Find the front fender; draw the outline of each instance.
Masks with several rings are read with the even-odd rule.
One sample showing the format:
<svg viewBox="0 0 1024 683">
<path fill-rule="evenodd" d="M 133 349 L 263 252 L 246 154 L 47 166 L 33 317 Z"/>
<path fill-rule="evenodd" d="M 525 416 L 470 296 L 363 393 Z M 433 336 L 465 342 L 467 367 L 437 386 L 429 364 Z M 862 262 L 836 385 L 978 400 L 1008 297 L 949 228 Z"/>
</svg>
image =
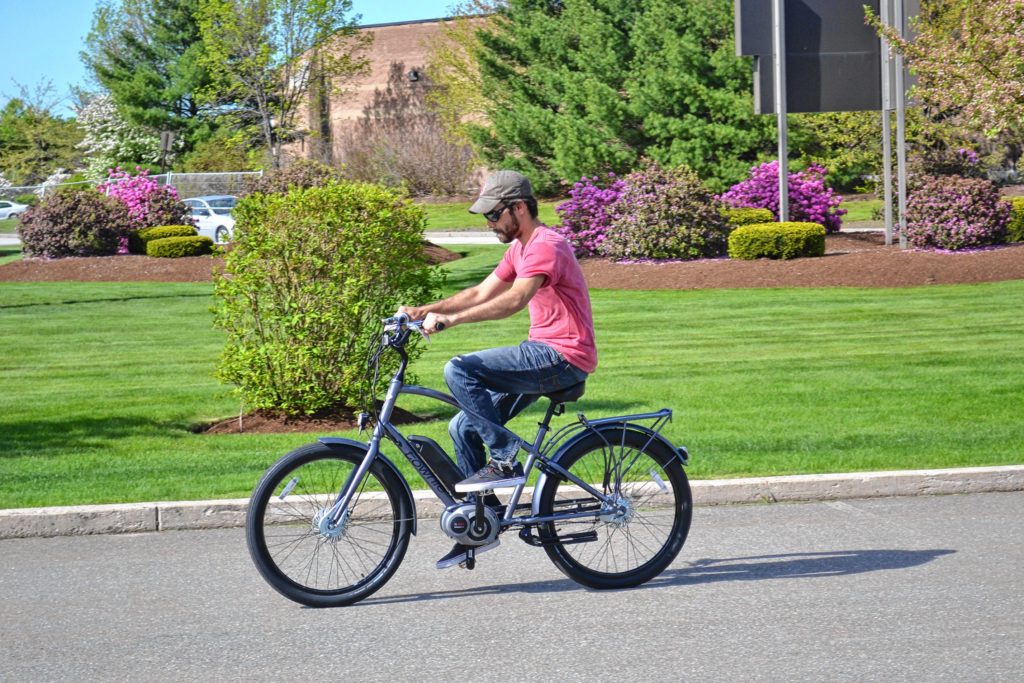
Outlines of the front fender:
<svg viewBox="0 0 1024 683">
<path fill-rule="evenodd" d="M 382 453 L 378 452 L 376 459 L 382 463 L 386 469 L 390 470 L 401 486 L 401 494 L 408 512 L 407 517 L 412 523 L 412 534 L 417 535 L 417 516 L 414 498 L 410 486 L 395 464 Z M 331 448 L 354 448 L 364 453 L 367 449 L 367 444 L 351 439 L 336 437 L 324 437 L 317 441 Z"/>
<path fill-rule="evenodd" d="M 610 422 L 599 426 L 582 429 L 562 444 L 549 460 L 558 463 L 565 453 L 593 432 L 603 433 L 610 443 L 615 444 L 614 434 L 619 434 L 624 428 L 641 433 L 661 443 L 679 458 L 683 465 L 687 464 L 687 452 L 685 447 L 676 447 L 658 432 L 639 424 L 631 422 Z M 548 479 L 548 474 L 541 471 L 536 483 L 532 500 L 532 512 L 534 516 L 539 516 L 540 495 Z"/>
</svg>

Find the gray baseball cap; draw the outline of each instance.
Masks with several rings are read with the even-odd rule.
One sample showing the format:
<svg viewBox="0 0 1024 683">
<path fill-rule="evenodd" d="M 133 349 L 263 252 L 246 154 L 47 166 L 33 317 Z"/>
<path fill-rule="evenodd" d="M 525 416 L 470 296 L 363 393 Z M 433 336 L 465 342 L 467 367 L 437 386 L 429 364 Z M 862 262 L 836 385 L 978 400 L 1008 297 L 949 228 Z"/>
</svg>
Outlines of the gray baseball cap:
<svg viewBox="0 0 1024 683">
<path fill-rule="evenodd" d="M 483 214 L 492 211 L 502 202 L 507 200 L 533 198 L 532 187 L 529 180 L 523 175 L 517 172 L 509 170 L 499 170 L 488 176 L 479 197 L 468 211 L 477 214 Z"/>
</svg>

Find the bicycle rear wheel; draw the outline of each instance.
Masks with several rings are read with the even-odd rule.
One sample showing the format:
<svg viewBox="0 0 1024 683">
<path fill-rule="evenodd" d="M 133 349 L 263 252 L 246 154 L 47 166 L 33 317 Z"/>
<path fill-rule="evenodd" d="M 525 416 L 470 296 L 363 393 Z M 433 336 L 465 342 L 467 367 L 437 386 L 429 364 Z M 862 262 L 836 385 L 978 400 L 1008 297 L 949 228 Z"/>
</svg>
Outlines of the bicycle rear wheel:
<svg viewBox="0 0 1024 683">
<path fill-rule="evenodd" d="M 692 518 L 692 502 L 690 488 L 681 462 L 673 451 L 661 441 L 651 439 L 649 434 L 619 427 L 588 435 L 559 457 L 558 464 L 603 493 L 614 495 L 621 510 L 614 510 L 568 480 L 550 476 L 540 492 L 539 514 L 546 516 L 565 512 L 594 510 L 594 517 L 552 522 L 540 525 L 539 531 L 549 557 L 562 572 L 579 583 L 597 589 L 625 588 L 642 584 L 661 573 L 676 557 L 686 540 Z"/>
<path fill-rule="evenodd" d="M 328 446 L 318 443 L 300 447 L 285 456 L 268 470 L 254 491 L 246 521 L 247 539 L 251 557 L 260 573 L 271 586 L 291 600 L 313 607 L 344 606 L 365 598 L 383 586 L 398 567 L 408 547 L 412 512 L 406 508 L 401 485 L 394 474 L 378 461 L 368 471 L 337 529 L 329 529 L 322 522 L 345 484 L 366 454 L 355 447 Z"/>
</svg>

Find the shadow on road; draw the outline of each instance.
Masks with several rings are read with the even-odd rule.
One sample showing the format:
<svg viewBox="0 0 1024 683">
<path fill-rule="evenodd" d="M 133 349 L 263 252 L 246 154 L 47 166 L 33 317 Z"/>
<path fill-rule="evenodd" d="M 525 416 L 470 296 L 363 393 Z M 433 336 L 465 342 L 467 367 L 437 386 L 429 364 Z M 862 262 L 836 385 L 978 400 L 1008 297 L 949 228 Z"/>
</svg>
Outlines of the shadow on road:
<svg viewBox="0 0 1024 683">
<path fill-rule="evenodd" d="M 701 559 L 691 562 L 689 566 L 669 569 L 651 581 L 633 590 L 648 590 L 660 588 L 721 582 L 842 576 L 874 571 L 904 569 L 921 565 L 957 551 L 947 549 L 927 550 L 859 550 L 785 554 L 721 559 Z M 508 593 L 549 593 L 586 589 L 570 579 L 475 587 L 470 589 L 370 598 L 359 604 L 366 605 L 426 601 Z"/>
</svg>

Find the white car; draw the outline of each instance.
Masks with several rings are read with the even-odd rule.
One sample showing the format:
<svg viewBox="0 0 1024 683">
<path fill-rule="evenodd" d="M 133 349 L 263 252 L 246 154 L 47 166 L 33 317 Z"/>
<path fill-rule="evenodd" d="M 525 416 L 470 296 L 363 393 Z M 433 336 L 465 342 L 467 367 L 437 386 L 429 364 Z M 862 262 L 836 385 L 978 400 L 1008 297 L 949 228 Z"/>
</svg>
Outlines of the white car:
<svg viewBox="0 0 1024 683">
<path fill-rule="evenodd" d="M 209 195 L 189 198 L 182 200 L 189 208 L 189 216 L 195 224 L 199 234 L 211 238 L 216 243 L 221 244 L 231 242 L 235 221 L 230 214 L 237 201 L 236 197 L 228 195 Z"/>
<path fill-rule="evenodd" d="M 5 200 L 0 200 L 0 220 L 12 218 L 26 211 L 30 206 L 13 202 Z"/>
</svg>

